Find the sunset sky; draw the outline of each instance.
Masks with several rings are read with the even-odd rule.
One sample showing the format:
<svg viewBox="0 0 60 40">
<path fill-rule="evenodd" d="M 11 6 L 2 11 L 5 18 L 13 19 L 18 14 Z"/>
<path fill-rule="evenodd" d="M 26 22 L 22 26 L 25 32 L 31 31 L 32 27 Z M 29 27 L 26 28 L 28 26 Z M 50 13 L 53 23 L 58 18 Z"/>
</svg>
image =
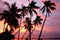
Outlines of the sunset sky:
<svg viewBox="0 0 60 40">
<path fill-rule="evenodd" d="M 48 16 L 45 24 L 42 36 L 44 38 L 60 38 L 60 0 L 51 0 L 51 1 L 56 3 L 56 10 L 53 11 L 51 16 L 49 18 Z M 0 0 L 0 12 L 2 12 L 4 10 L 8 10 L 7 6 L 2 2 L 8 2 L 10 5 L 15 2 L 18 3 L 15 5 L 19 8 L 21 8 L 21 4 L 22 4 L 26 6 L 29 4 L 28 0 Z M 38 37 L 40 30 L 39 28 L 41 27 L 37 27 L 33 34 L 32 33 L 32 37 L 36 37 L 34 38 Z M 36 5 L 40 7 L 40 9 L 43 5 L 42 1 L 46 1 L 44 0 L 33 0 L 38 3 Z M 3 22 L 5 21 L 0 21 L 0 33 L 2 32 L 3 26 Z M 38 10 L 37 9 L 38 15 L 39 13 L 42 17 L 43 18 L 46 16 L 43 14 Z M 25 32 L 24 29 L 21 31 L 21 35 L 22 34 Z M 32 0 L 29 1 L 31 2 Z M 17 36 L 17 35 L 16 34 L 16 36 Z M 26 36 L 26 35 L 25 34 L 25 36 Z"/>
</svg>

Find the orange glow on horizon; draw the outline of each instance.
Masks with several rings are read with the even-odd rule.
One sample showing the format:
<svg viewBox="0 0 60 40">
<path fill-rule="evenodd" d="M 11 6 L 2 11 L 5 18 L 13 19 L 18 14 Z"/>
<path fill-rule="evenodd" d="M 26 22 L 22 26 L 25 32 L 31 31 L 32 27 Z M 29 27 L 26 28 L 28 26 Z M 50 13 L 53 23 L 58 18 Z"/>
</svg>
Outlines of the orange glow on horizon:
<svg viewBox="0 0 60 40">
<path fill-rule="evenodd" d="M 4 27 L 3 23 L 4 23 L 4 21 L 0 21 L 0 33 L 2 33 L 3 32 L 3 27 Z M 50 27 L 44 27 L 44 30 L 43 31 L 51 32 L 52 30 L 50 30 Z M 35 30 L 40 31 L 41 30 L 41 25 L 38 27 L 37 25 L 36 27 Z M 20 32 L 26 32 L 26 29 L 24 27 L 23 28 L 22 27 L 20 28 L 21 29 Z M 8 26 L 8 30 L 10 30 L 10 26 Z M 7 26 L 7 24 L 5 26 Z M 35 27 L 35 26 L 32 26 Z M 34 28 L 33 29 L 34 29 Z"/>
<path fill-rule="evenodd" d="M 3 26 L 4 21 L 0 21 L 0 32 L 1 34 L 3 32 L 3 28 L 4 24 Z"/>
<path fill-rule="evenodd" d="M 19 31 L 22 32 L 26 32 L 26 29 L 24 27 Z"/>
</svg>

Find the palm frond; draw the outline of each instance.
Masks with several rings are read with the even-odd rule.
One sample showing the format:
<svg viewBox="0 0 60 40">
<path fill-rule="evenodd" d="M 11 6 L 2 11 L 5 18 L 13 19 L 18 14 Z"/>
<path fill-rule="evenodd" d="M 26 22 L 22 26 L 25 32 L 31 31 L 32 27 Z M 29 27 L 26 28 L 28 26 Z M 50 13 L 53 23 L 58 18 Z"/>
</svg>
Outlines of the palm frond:
<svg viewBox="0 0 60 40">
<path fill-rule="evenodd" d="M 56 6 L 56 4 L 54 3 L 50 3 L 51 6 Z"/>
<path fill-rule="evenodd" d="M 44 13 L 45 9 L 46 8 L 42 9 L 42 13 Z"/>
<path fill-rule="evenodd" d="M 33 16 L 32 10 L 31 9 L 29 10 L 30 16 Z"/>
<path fill-rule="evenodd" d="M 39 24 L 41 24 L 42 18 L 41 20 L 40 16 L 37 16 L 35 20 L 33 22 L 35 23 L 33 23 L 35 26 Z"/>
<path fill-rule="evenodd" d="M 5 2 L 4 2 L 8 7 L 10 10 L 10 7 L 9 3 Z"/>
<path fill-rule="evenodd" d="M 44 5 L 40 10 L 42 10 L 46 7 Z"/>
<path fill-rule="evenodd" d="M 37 15 L 37 12 L 33 9 L 32 9 L 35 14 Z"/>
<path fill-rule="evenodd" d="M 56 8 L 51 6 L 49 7 L 51 10 L 55 10 Z"/>
</svg>

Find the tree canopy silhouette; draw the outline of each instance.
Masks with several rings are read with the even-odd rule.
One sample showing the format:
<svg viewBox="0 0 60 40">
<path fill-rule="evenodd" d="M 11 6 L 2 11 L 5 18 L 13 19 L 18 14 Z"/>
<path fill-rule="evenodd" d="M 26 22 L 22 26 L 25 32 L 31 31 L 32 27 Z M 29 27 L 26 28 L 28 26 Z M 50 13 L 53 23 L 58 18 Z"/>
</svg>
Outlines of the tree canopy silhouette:
<svg viewBox="0 0 60 40">
<path fill-rule="evenodd" d="M 55 6 L 56 6 L 55 3 L 54 3 L 50 1 L 46 1 L 45 0 L 44 5 L 41 9 L 43 14 L 46 10 L 46 15 L 43 23 L 42 26 L 39 36 L 38 40 L 40 40 L 40 36 L 41 37 L 44 26 L 45 22 L 47 18 L 47 16 L 50 16 L 51 12 L 51 10 L 55 10 L 56 9 Z"/>
<path fill-rule="evenodd" d="M 39 9 L 39 7 L 35 5 L 37 3 L 33 1 L 28 5 L 28 10 L 30 15 L 33 16 L 33 12 L 32 14 L 33 11 L 37 16 L 37 13 L 35 9 Z"/>
<path fill-rule="evenodd" d="M 18 20 L 17 19 L 21 18 L 21 14 L 20 16 L 17 12 L 20 12 L 20 9 L 17 9 L 16 4 L 15 2 L 13 5 L 12 3 L 12 5 L 9 9 L 9 11 L 5 10 L 4 11 L 2 14 L 3 14 L 1 18 L 0 19 L 1 20 L 5 19 L 5 22 L 3 23 L 8 23 L 8 25 L 10 25 L 12 29 L 14 26 L 15 30 L 18 26 Z"/>
<path fill-rule="evenodd" d="M 37 16 L 35 20 L 34 19 L 33 23 L 35 26 L 39 24 L 42 24 L 41 20 L 42 22 L 42 20 L 40 16 Z"/>
</svg>

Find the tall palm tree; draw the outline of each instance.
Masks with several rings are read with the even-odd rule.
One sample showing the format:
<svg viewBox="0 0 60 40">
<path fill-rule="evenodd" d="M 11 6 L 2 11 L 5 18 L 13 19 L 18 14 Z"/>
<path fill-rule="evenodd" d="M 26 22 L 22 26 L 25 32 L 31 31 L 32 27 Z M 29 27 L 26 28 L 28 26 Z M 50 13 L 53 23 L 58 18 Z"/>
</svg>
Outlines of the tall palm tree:
<svg viewBox="0 0 60 40">
<path fill-rule="evenodd" d="M 20 13 L 21 11 L 21 15 L 24 19 L 24 16 L 26 16 L 28 11 L 28 7 L 27 7 L 22 4 L 22 7 Z"/>
<path fill-rule="evenodd" d="M 37 16 L 37 13 L 35 9 L 39 9 L 39 7 L 35 5 L 37 3 L 33 1 L 30 3 L 29 3 L 28 7 L 28 11 L 30 15 L 30 21 L 32 16 L 33 16 L 33 11 Z M 31 28 L 30 30 L 30 38 L 29 36 L 30 40 L 31 40 Z"/>
<path fill-rule="evenodd" d="M 36 27 L 36 24 L 38 27 L 38 23 L 39 24 L 43 23 L 40 21 L 42 21 L 41 17 L 37 15 L 35 19 L 34 21 L 33 19 L 33 24 L 35 27 L 32 31 L 31 34 L 33 33 Z M 26 39 L 30 36 L 28 35 Z"/>
<path fill-rule="evenodd" d="M 33 16 L 33 14 L 32 12 L 34 12 L 36 15 L 37 13 L 35 9 L 39 9 L 39 7 L 35 5 L 37 3 L 33 1 L 28 5 L 28 10 L 30 15 Z"/>
<path fill-rule="evenodd" d="M 35 23 L 33 23 L 35 26 L 42 23 L 41 21 L 42 21 L 41 17 L 39 16 L 38 15 L 34 21 L 33 22 Z"/>
<path fill-rule="evenodd" d="M 29 11 L 30 17 L 30 21 L 31 19 L 32 15 L 33 17 L 33 13 L 31 12 L 34 12 L 37 16 L 37 13 L 35 9 L 39 9 L 39 7 L 35 5 L 37 3 L 33 1 L 30 3 L 29 4 L 27 7 L 25 7 L 27 11 L 28 13 Z M 26 12 L 26 14 L 27 14 L 27 13 Z"/>
<path fill-rule="evenodd" d="M 31 32 L 30 32 L 33 27 L 31 22 L 30 18 L 27 17 L 25 23 L 24 28 L 25 26 L 25 30 L 26 28 L 29 32 L 29 35 L 31 35 Z M 31 37 L 28 39 L 31 40 Z"/>
<path fill-rule="evenodd" d="M 51 12 L 51 10 L 55 10 L 56 9 L 55 6 L 56 6 L 55 3 L 54 3 L 50 1 L 46 1 L 45 0 L 44 5 L 41 9 L 43 14 L 46 10 L 46 15 L 44 21 L 42 25 L 41 32 L 40 32 L 38 40 L 40 39 L 44 26 L 47 16 L 50 16 Z"/>
<path fill-rule="evenodd" d="M 21 17 L 20 20 L 20 26 L 21 28 L 21 22 L 22 18 L 24 18 L 27 14 L 28 11 L 26 6 L 25 5 L 24 7 L 22 3 L 22 7 L 20 10 Z M 18 33 L 18 40 L 19 40 L 20 28 L 19 29 L 18 31 L 15 35 Z"/>
<path fill-rule="evenodd" d="M 33 19 L 33 24 L 35 27 L 40 25 L 38 24 L 42 24 L 41 20 L 42 21 L 41 17 L 37 15 L 35 19 L 34 21 Z M 33 33 L 33 32 L 35 29 L 31 32 Z"/>
</svg>

